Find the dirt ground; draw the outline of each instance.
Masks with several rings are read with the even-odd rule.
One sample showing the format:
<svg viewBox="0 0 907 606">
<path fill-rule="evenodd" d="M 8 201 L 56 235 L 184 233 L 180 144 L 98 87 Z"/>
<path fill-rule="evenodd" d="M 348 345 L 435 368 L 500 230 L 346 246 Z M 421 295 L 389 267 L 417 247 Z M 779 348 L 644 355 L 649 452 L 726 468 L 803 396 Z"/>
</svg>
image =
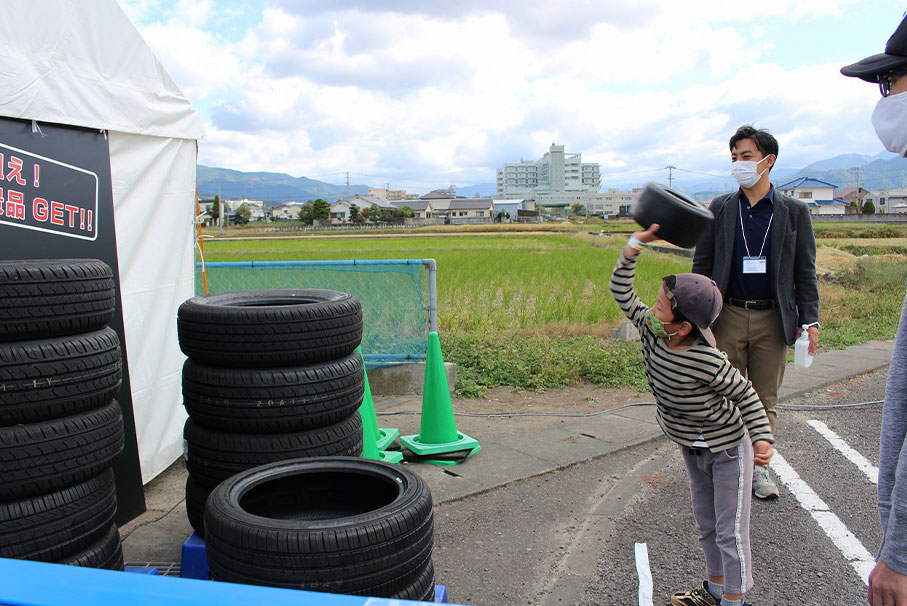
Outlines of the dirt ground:
<svg viewBox="0 0 907 606">
<path fill-rule="evenodd" d="M 609 409 L 626 404 L 652 400 L 651 393 L 630 389 L 602 388 L 589 383 L 582 383 L 577 385 L 534 392 L 501 387 L 487 390 L 482 398 L 454 398 L 454 408 L 457 412 L 480 413 L 523 413 L 527 412 L 586 413 Z"/>
</svg>

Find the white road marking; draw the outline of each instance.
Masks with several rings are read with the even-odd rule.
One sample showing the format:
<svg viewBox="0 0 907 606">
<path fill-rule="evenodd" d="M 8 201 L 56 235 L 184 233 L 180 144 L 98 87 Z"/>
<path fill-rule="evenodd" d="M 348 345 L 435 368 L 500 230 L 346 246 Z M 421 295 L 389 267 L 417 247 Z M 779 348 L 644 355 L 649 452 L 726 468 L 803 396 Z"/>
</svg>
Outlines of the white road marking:
<svg viewBox="0 0 907 606">
<path fill-rule="evenodd" d="M 635 545 L 635 558 L 637 571 L 639 579 L 639 606 L 653 606 L 653 581 L 650 568 L 646 543 L 637 543 Z"/>
<path fill-rule="evenodd" d="M 851 447 L 824 423 L 817 420 L 809 420 L 808 424 L 824 437 L 831 445 L 859 468 L 874 484 L 878 484 L 878 479 L 879 469 L 862 455 Z"/>
<path fill-rule="evenodd" d="M 770 464 L 772 469 L 791 492 L 803 508 L 807 510 L 818 523 L 820 527 L 838 548 L 867 586 L 869 574 L 875 565 L 873 557 L 835 514 L 831 512 L 828 506 L 799 476 L 796 472 L 776 450 Z"/>
</svg>

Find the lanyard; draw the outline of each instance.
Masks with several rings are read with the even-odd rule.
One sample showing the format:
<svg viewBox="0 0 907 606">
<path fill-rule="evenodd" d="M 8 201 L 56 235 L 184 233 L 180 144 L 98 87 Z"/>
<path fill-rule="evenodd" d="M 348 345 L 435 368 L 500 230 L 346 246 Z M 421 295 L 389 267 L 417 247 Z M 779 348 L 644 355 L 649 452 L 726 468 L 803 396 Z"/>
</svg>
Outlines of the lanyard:
<svg viewBox="0 0 907 606">
<path fill-rule="evenodd" d="M 740 212 L 739 214 L 740 218 L 741 232 L 743 237 L 745 248 L 747 253 L 747 257 L 752 257 L 748 245 L 746 238 L 745 230 L 742 217 L 743 214 L 742 201 L 740 201 Z M 773 217 L 773 211 L 772 211 L 762 244 L 758 257 L 762 257 L 762 255 Z"/>
</svg>

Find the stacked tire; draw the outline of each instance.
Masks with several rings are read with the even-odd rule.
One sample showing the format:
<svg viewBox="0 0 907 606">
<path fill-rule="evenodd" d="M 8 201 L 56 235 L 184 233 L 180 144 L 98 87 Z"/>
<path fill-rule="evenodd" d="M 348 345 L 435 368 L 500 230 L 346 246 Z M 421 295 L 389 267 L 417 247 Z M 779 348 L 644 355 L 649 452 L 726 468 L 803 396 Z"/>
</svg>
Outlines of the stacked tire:
<svg viewBox="0 0 907 606">
<path fill-rule="evenodd" d="M 116 499 L 112 461 L 123 451 L 124 433 L 121 410 L 114 398 L 123 380 L 119 337 L 106 325 L 114 313 L 116 301 L 112 270 L 99 260 L 0 261 L 0 557 L 14 558 L 122 570 L 123 558 L 118 529 L 114 522 Z"/>
<path fill-rule="evenodd" d="M 434 589 L 432 500 L 426 481 L 403 467 L 376 461 L 344 457 L 331 457 L 290 461 L 263 466 L 238 474 L 218 486 L 208 499 L 206 511 L 206 546 L 209 566 L 214 580 L 287 588 L 405 600 L 432 601 Z"/>
<path fill-rule="evenodd" d="M 362 314 L 360 301 L 346 293 L 315 289 L 239 291 L 194 297 L 180 305 L 177 324 L 180 347 L 188 359 L 183 366 L 182 383 L 184 405 L 189 416 L 184 427 L 184 456 L 187 468 L 186 499 L 187 518 L 195 531 L 205 535 L 205 503 L 211 491 L 234 474 L 265 464 L 292 459 L 328 456 L 360 456 L 362 451 L 362 422 L 358 412 L 364 393 L 363 361 L 356 350 L 362 336 Z"/>
</svg>

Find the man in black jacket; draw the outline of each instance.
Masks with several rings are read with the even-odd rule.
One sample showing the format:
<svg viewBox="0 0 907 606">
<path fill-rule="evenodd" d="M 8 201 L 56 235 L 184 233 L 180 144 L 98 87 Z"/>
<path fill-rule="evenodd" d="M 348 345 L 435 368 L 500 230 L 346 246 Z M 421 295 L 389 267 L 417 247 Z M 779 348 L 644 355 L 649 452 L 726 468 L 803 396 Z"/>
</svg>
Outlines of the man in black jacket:
<svg viewBox="0 0 907 606">
<path fill-rule="evenodd" d="M 740 186 L 738 191 L 714 199 L 709 206 L 716 218 L 712 228 L 702 235 L 696 247 L 692 271 L 709 276 L 716 282 L 725 300 L 724 308 L 713 326 L 718 348 L 726 353 L 731 363 L 751 381 L 764 405 L 776 439 L 778 389 L 782 383 L 788 349 L 807 324 L 810 342 L 809 351 L 814 355 L 819 341 L 819 300 L 815 264 L 816 247 L 809 211 L 804 203 L 775 191 L 768 176 L 778 156 L 778 142 L 768 131 L 744 124 L 729 140 L 733 176 Z M 776 499 L 780 493 L 765 467 L 754 469 L 753 494 L 762 499 Z"/>
</svg>

